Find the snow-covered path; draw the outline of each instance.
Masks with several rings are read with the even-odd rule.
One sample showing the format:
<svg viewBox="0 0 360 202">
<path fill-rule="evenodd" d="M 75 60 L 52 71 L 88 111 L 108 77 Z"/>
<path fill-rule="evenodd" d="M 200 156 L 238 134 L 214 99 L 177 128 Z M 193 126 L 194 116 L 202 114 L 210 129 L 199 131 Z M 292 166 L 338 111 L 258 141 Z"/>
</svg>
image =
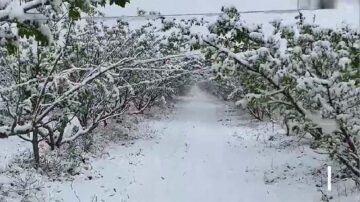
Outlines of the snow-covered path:
<svg viewBox="0 0 360 202">
<path fill-rule="evenodd" d="M 280 152 L 276 146 L 266 145 L 262 141 L 278 131 L 267 125 L 263 126 L 238 116 L 222 102 L 195 87 L 188 96 L 182 98 L 177 105 L 175 116 L 168 120 L 154 120 L 147 124 L 148 128 L 139 131 L 145 133 L 150 132 L 154 133 L 154 139 L 143 139 L 128 147 L 113 145 L 109 148 L 109 158 L 93 161 L 93 169 L 99 174 L 89 181 L 86 176 L 75 180 L 72 184 L 57 184 L 58 188 L 52 183 L 53 194 L 56 189 L 61 191 L 55 194 L 67 201 L 100 201 L 163 202 L 209 202 L 294 201 L 319 201 L 319 195 L 313 181 L 306 183 L 307 179 L 302 172 L 309 169 L 309 165 L 318 165 L 317 161 L 314 156 L 304 155 L 306 148 L 296 147 L 290 148 Z M 291 180 L 286 180 L 289 176 L 291 176 Z M 241 124 L 237 126 L 232 123 Z"/>
</svg>

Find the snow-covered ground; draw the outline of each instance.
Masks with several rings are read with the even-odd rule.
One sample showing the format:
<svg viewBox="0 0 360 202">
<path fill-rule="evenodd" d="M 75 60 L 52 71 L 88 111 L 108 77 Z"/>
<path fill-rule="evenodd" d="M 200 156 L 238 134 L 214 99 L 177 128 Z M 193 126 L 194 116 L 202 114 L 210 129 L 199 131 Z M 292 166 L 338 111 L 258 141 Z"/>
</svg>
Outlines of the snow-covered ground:
<svg viewBox="0 0 360 202">
<path fill-rule="evenodd" d="M 0 149 L 1 147 L 0 154 L 0 170 L 6 167 L 7 164 L 12 160 L 14 156 L 21 153 L 26 150 L 31 148 L 31 144 L 24 141 L 19 138 L 15 137 L 14 138 L 2 139 L 0 137 Z"/>
<path fill-rule="evenodd" d="M 154 136 L 150 139 L 146 138 L 142 139 L 129 146 L 122 146 L 115 144 L 109 146 L 107 156 L 101 159 L 94 160 L 92 164 L 92 174 L 82 175 L 73 182 L 63 183 L 49 183 L 48 191 L 56 198 L 61 198 L 65 201 L 97 201 L 116 202 L 120 201 L 147 202 L 196 202 L 200 201 L 213 202 L 234 202 L 269 201 L 273 202 L 288 201 L 320 201 L 321 193 L 317 189 L 326 190 L 325 179 L 321 180 L 317 170 L 325 162 L 325 157 L 314 153 L 305 145 L 300 145 L 289 138 L 281 138 L 283 131 L 276 126 L 270 124 L 258 123 L 249 119 L 214 97 L 203 92 L 195 86 L 189 96 L 181 98 L 177 105 L 175 114 L 171 119 L 155 120 L 143 123 L 139 132 L 145 137 Z M 274 135 L 274 140 L 267 140 Z"/>
</svg>

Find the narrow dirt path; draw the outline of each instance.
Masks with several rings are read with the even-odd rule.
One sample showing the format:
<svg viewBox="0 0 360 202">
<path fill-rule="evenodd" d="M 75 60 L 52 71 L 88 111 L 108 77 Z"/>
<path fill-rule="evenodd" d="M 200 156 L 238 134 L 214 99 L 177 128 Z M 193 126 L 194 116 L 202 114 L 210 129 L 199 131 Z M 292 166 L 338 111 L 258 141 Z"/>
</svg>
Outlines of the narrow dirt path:
<svg viewBox="0 0 360 202">
<path fill-rule="evenodd" d="M 188 96 L 182 98 L 177 105 L 174 117 L 168 120 L 155 120 L 148 123 L 149 129 L 155 133 L 155 139 L 140 140 L 130 147 L 124 147 L 113 145 L 109 150 L 109 158 L 98 160 L 93 163 L 93 168 L 101 177 L 91 180 L 84 178 L 77 179 L 71 184 L 58 184 L 58 189 L 63 190 L 56 194 L 60 196 L 66 201 L 108 201 L 155 202 L 245 202 L 268 201 L 272 202 L 287 201 L 319 201 L 319 195 L 313 182 L 306 177 L 309 165 L 316 165 L 318 160 L 314 160 L 314 155 L 305 155 L 310 152 L 304 148 L 295 147 L 281 152 L 276 142 L 270 145 L 264 143 L 270 135 L 278 135 L 279 129 L 266 124 L 260 124 L 254 123 L 239 116 L 221 101 L 194 87 Z"/>
</svg>

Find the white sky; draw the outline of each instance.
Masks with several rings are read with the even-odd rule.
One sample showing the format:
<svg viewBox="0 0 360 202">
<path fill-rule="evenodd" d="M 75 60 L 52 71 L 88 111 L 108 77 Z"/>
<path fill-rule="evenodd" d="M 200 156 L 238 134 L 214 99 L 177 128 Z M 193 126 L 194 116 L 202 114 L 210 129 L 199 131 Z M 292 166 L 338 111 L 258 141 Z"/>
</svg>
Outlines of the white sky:
<svg viewBox="0 0 360 202">
<path fill-rule="evenodd" d="M 222 6 L 227 6 L 232 5 L 237 7 L 239 11 L 260 10 L 264 10 L 295 9 L 297 5 L 297 0 L 129 0 L 132 2 L 125 7 L 127 8 L 120 8 L 116 6 L 107 7 L 103 10 L 107 16 L 135 15 L 138 8 L 150 11 L 158 11 L 164 14 L 195 13 L 219 12 Z M 360 19 L 359 14 L 359 0 L 338 0 L 338 9 L 332 10 L 316 11 L 316 23 L 328 27 L 337 27 L 341 26 L 343 22 L 344 22 L 358 28 Z M 281 18 L 286 22 L 293 22 L 295 14 L 242 14 L 243 18 L 250 23 L 265 23 L 275 19 Z M 305 12 L 307 19 L 312 21 L 314 12 Z"/>
</svg>

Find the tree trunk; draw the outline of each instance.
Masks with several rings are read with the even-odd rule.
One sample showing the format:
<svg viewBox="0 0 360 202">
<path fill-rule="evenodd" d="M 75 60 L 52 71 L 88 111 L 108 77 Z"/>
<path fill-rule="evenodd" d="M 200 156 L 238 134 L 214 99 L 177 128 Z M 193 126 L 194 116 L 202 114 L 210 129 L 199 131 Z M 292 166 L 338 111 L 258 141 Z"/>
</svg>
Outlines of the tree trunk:
<svg viewBox="0 0 360 202">
<path fill-rule="evenodd" d="M 56 141 L 55 146 L 56 144 L 56 147 L 60 148 L 61 146 L 61 145 L 63 138 L 64 133 L 67 123 L 68 122 L 64 121 L 61 123 L 61 127 L 59 131 L 59 136 Z"/>
<path fill-rule="evenodd" d="M 52 151 L 55 150 L 55 142 L 53 134 L 50 134 L 50 147 Z"/>
<path fill-rule="evenodd" d="M 35 165 L 34 165 L 37 170 L 40 164 L 39 146 L 38 137 L 38 131 L 36 128 L 33 132 L 32 143 L 33 149 L 33 153 L 34 157 Z"/>
<path fill-rule="evenodd" d="M 290 136 L 290 132 L 292 132 L 290 130 L 292 129 L 290 129 L 288 121 L 289 121 L 287 116 L 285 116 L 284 121 L 284 123 L 286 127 L 286 136 Z"/>
<path fill-rule="evenodd" d="M 52 129 L 51 128 L 51 127 L 44 126 L 48 131 L 49 134 L 48 135 L 49 139 L 46 140 L 46 142 L 50 147 L 52 151 L 55 150 L 55 144 L 54 133 Z"/>
</svg>

